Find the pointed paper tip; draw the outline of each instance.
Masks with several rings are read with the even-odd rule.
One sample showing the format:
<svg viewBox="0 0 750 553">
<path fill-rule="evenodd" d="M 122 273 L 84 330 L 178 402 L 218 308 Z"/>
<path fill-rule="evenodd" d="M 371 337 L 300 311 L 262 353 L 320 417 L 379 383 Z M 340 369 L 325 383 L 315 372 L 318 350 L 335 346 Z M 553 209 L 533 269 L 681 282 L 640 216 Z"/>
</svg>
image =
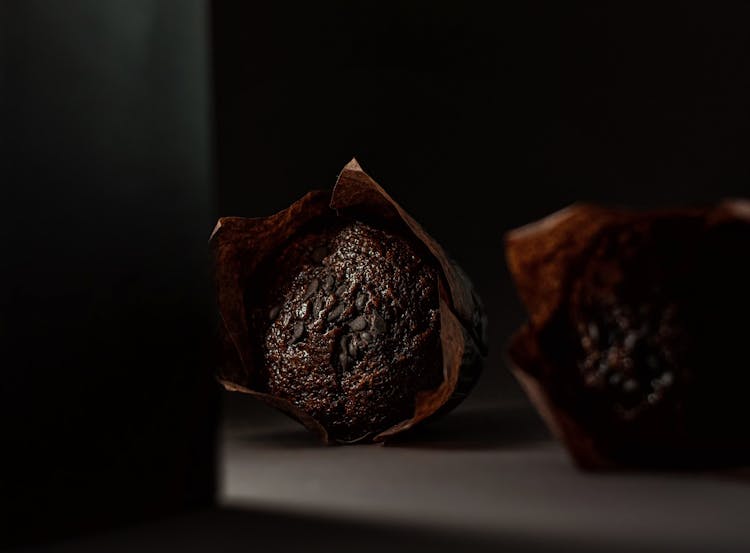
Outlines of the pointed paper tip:
<svg viewBox="0 0 750 553">
<path fill-rule="evenodd" d="M 356 159 L 356 157 L 353 157 L 347 164 L 344 168 L 344 170 L 359 171 L 363 171 L 361 166 L 359 163 Z"/>
<path fill-rule="evenodd" d="M 209 242 L 211 242 L 217 234 L 221 228 L 225 219 L 226 218 L 220 218 L 217 222 L 209 238 Z"/>
<path fill-rule="evenodd" d="M 508 243 L 514 240 L 544 233 L 555 227 L 565 220 L 570 218 L 584 210 L 592 209 L 592 206 L 580 202 L 576 202 L 550 214 L 540 219 L 508 231 L 505 235 L 505 241 Z"/>
</svg>

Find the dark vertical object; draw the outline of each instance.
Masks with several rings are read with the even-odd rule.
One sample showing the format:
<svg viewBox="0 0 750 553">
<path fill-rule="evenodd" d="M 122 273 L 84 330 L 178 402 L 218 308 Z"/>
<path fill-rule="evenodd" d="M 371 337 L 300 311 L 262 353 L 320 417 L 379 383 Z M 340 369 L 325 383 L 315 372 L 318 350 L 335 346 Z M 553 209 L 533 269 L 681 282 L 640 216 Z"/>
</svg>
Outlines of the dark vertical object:
<svg viewBox="0 0 750 553">
<path fill-rule="evenodd" d="M 0 544 L 74 533 L 108 524 L 209 504 L 213 499 L 216 395 L 205 347 L 213 328 L 206 242 L 214 219 L 211 179 L 206 8 L 201 0 L 174 2 L 77 0 L 63 3 L 39 1 L 0 1 L 0 117 L 2 198 L 0 202 L 0 437 L 2 450 L 0 480 Z"/>
</svg>

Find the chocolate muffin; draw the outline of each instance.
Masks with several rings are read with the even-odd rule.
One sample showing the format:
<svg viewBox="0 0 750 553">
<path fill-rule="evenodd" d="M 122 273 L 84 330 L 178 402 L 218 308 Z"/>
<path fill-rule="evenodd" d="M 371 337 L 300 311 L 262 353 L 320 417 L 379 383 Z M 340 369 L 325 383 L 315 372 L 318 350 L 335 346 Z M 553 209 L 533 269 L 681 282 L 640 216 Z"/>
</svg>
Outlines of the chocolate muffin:
<svg viewBox="0 0 750 553">
<path fill-rule="evenodd" d="M 312 191 L 279 213 L 259 218 L 226 217 L 219 219 L 210 241 L 214 257 L 223 354 L 216 376 L 225 389 L 251 395 L 288 414 L 329 444 L 386 441 L 454 408 L 469 394 L 479 376 L 486 351 L 486 320 L 482 304 L 467 276 L 432 237 L 353 160 L 341 172 L 332 191 Z"/>
<path fill-rule="evenodd" d="M 508 235 L 506 245 L 509 265 L 530 315 L 530 322 L 514 336 L 510 351 L 515 371 L 555 433 L 564 441 L 577 461 L 584 467 L 635 466 L 683 468 L 738 464 L 750 461 L 750 438 L 745 427 L 747 390 L 750 385 L 750 367 L 746 353 L 747 315 L 750 310 L 750 204 L 734 200 L 709 209 L 689 209 L 654 212 L 634 212 L 579 205 Z"/>
<path fill-rule="evenodd" d="M 414 400 L 418 391 L 436 388 L 442 380 L 442 360 L 440 350 L 437 272 L 407 239 L 354 220 L 350 222 L 329 222 L 325 227 L 302 233 L 301 237 L 293 237 L 274 260 L 274 271 L 263 309 L 256 311 L 252 324 L 261 340 L 266 390 L 272 395 L 289 400 L 321 423 L 335 440 L 346 442 L 376 434 L 409 417 L 414 411 Z"/>
</svg>

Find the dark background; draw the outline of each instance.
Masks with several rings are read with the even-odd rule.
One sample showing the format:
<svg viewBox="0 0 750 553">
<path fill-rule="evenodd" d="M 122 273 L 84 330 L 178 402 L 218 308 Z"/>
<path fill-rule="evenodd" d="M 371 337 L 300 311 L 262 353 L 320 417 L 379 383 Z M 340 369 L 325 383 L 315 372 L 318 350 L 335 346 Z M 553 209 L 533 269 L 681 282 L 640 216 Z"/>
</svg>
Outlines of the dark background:
<svg viewBox="0 0 750 553">
<path fill-rule="evenodd" d="M 263 7 L 240 2 L 214 2 L 214 70 L 216 86 L 218 197 L 221 215 L 260 216 L 280 210 L 311 188 L 331 187 L 340 169 L 353 156 L 459 261 L 474 280 L 490 314 L 490 359 L 476 395 L 490 397 L 517 390 L 504 369 L 503 346 L 523 316 L 504 266 L 502 233 L 579 200 L 641 207 L 709 202 L 750 192 L 750 33 L 750 6 L 719 7 L 702 3 L 683 3 L 677 8 L 658 7 L 638 8 L 623 3 L 543 2 L 441 2 L 408 0 L 386 8 L 377 2 L 317 2 L 295 6 L 276 1 Z"/>
<path fill-rule="evenodd" d="M 516 391 L 502 364 L 503 344 L 523 316 L 503 266 L 502 233 L 580 199 L 639 206 L 704 202 L 748 193 L 750 125 L 749 6 L 741 4 L 685 3 L 673 8 L 609 3 L 512 2 L 490 11 L 486 3 L 406 0 L 389 6 L 374 2 L 265 2 L 123 0 L 27 1 L 0 0 L 0 252 L 0 406 L 3 447 L 0 498 L 6 535 L 27 539 L 210 502 L 213 486 L 212 447 L 216 408 L 208 355 L 214 322 L 207 272 L 207 239 L 216 215 L 261 216 L 281 209 L 311 188 L 330 188 L 342 166 L 353 156 L 458 259 L 476 283 L 490 314 L 491 355 L 476 395 L 491 399 Z"/>
</svg>

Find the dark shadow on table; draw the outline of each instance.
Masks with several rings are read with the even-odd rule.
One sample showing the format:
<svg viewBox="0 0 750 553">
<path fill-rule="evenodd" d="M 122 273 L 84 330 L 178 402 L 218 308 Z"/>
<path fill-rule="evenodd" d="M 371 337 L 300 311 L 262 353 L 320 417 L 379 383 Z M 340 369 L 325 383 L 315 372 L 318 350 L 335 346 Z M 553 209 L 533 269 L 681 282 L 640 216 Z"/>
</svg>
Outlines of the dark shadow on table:
<svg viewBox="0 0 750 553">
<path fill-rule="evenodd" d="M 492 450 L 503 449 L 531 443 L 548 441 L 551 437 L 545 426 L 529 405 L 508 406 L 476 407 L 456 410 L 426 424 L 417 427 L 411 431 L 397 437 L 388 443 L 388 447 L 406 447 L 451 450 Z"/>
<path fill-rule="evenodd" d="M 252 551 L 323 553 L 351 553 L 412 552 L 419 553 L 512 551 L 521 553 L 528 552 L 583 553 L 597 551 L 597 544 L 585 540 L 564 544 L 544 536 L 503 535 L 499 533 L 482 535 L 443 528 L 411 527 L 407 525 L 350 521 L 327 517 L 285 513 L 272 513 L 256 509 L 228 509 L 224 508 L 188 514 L 123 528 L 100 534 L 32 548 L 13 550 L 17 553 L 131 553 L 135 552 L 186 553 L 210 552 L 223 553 L 245 553 Z M 613 544 L 608 550 L 612 553 L 622 550 Z"/>
<path fill-rule="evenodd" d="M 309 553 L 408 551 L 436 553 L 454 551 L 495 551 L 491 543 L 467 535 L 392 526 L 376 523 L 350 522 L 329 518 L 264 512 L 259 510 L 216 509 L 125 528 L 103 534 L 25 550 L 29 553 L 99 553 L 104 551 L 111 553 L 146 551 L 197 553 L 209 552 L 246 553 L 250 551 L 302 551 Z"/>
<path fill-rule="evenodd" d="M 530 406 L 524 405 L 508 406 L 466 406 L 420 426 L 389 441 L 387 446 L 450 450 L 496 450 L 527 444 L 547 441 L 551 438 L 545 426 Z M 247 410 L 244 424 L 249 427 L 235 432 L 235 439 L 253 446 L 289 449 L 302 449 L 321 446 L 318 439 L 298 424 L 266 408 L 262 407 Z"/>
</svg>

